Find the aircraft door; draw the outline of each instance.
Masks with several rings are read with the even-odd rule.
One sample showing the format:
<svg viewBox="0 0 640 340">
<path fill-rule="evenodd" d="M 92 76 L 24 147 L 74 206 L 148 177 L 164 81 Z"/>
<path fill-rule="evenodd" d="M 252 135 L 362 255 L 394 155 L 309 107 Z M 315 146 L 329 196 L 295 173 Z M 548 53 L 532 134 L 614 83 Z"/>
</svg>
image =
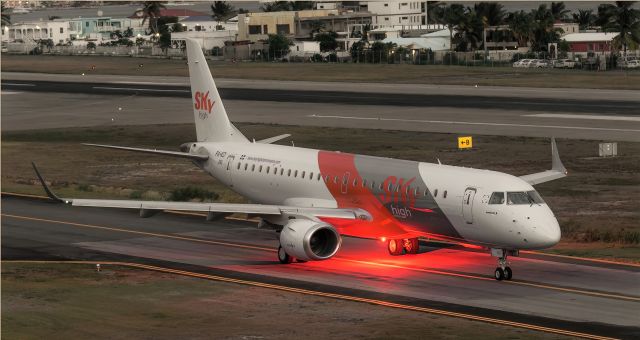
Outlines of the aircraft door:
<svg viewBox="0 0 640 340">
<path fill-rule="evenodd" d="M 227 180 L 230 186 L 233 187 L 232 176 L 233 168 L 235 157 L 235 155 L 231 154 L 227 156 L 227 161 L 226 174 Z"/>
<path fill-rule="evenodd" d="M 347 172 L 343 175 L 343 178 L 341 184 L 341 190 L 342 194 L 347 194 L 348 190 L 348 189 L 350 174 L 351 173 Z"/>
<path fill-rule="evenodd" d="M 466 188 L 463 198 L 462 205 L 463 218 L 464 218 L 467 224 L 473 224 L 473 205 L 476 192 L 476 188 Z"/>
</svg>

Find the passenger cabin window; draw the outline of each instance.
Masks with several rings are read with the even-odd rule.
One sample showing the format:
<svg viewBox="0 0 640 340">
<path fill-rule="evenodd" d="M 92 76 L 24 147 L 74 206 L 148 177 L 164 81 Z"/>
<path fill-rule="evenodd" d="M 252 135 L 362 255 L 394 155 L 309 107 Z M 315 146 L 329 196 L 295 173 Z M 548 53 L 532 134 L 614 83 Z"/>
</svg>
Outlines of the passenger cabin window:
<svg viewBox="0 0 640 340">
<path fill-rule="evenodd" d="M 263 167 L 261 164 L 259 167 L 259 172 L 262 172 Z"/>
<path fill-rule="evenodd" d="M 493 192 L 490 198 L 489 203 L 490 204 L 504 204 L 505 201 L 504 192 Z"/>
<path fill-rule="evenodd" d="M 252 165 L 252 170 L 250 171 L 255 171 L 255 164 Z"/>
<path fill-rule="evenodd" d="M 299 170 L 295 170 L 294 174 L 294 178 L 295 176 L 297 179 L 298 171 Z"/>
<path fill-rule="evenodd" d="M 238 171 L 239 169 L 240 171 L 241 163 L 238 163 L 237 167 Z"/>
<path fill-rule="evenodd" d="M 437 188 L 434 192 L 433 196 L 436 197 L 437 197 L 438 193 L 438 189 Z"/>
<path fill-rule="evenodd" d="M 507 205 L 519 205 L 530 204 L 528 205 L 537 204 L 544 204 L 544 202 L 536 191 L 530 191 L 526 192 L 507 192 Z"/>
<path fill-rule="evenodd" d="M 247 171 L 248 169 L 248 163 L 245 163 L 244 170 Z"/>
<path fill-rule="evenodd" d="M 445 190 L 443 194 L 443 198 L 446 198 L 447 196 L 447 191 Z"/>
<path fill-rule="evenodd" d="M 306 171 L 302 171 L 301 176 L 302 179 L 306 178 L 305 177 Z"/>
<path fill-rule="evenodd" d="M 291 175 L 291 169 L 288 169 L 288 170 L 287 174 L 289 178 Z"/>
</svg>

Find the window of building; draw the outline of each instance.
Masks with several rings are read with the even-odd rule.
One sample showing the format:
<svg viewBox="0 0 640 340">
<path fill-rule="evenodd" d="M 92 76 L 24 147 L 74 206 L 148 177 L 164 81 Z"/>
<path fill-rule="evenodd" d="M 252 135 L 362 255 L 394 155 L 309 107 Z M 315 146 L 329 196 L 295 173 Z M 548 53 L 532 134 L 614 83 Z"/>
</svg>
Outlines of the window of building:
<svg viewBox="0 0 640 340">
<path fill-rule="evenodd" d="M 89 27 L 90 23 L 88 22 L 86 22 L 85 25 L 87 27 Z"/>
<path fill-rule="evenodd" d="M 260 34 L 262 33 L 261 26 L 259 25 L 249 25 L 249 34 Z"/>
<path fill-rule="evenodd" d="M 385 2 L 384 7 L 388 7 L 388 5 L 390 4 L 386 3 Z"/>
<path fill-rule="evenodd" d="M 288 24 L 277 24 L 276 27 L 277 34 L 281 34 L 285 35 L 290 34 L 290 25 Z"/>
<path fill-rule="evenodd" d="M 60 27 L 60 33 L 64 33 L 64 28 L 62 27 Z"/>
<path fill-rule="evenodd" d="M 263 34 L 269 34 L 268 31 L 268 25 L 263 25 Z"/>
<path fill-rule="evenodd" d="M 387 17 L 383 18 L 386 20 L 384 21 L 389 21 L 389 18 Z"/>
</svg>

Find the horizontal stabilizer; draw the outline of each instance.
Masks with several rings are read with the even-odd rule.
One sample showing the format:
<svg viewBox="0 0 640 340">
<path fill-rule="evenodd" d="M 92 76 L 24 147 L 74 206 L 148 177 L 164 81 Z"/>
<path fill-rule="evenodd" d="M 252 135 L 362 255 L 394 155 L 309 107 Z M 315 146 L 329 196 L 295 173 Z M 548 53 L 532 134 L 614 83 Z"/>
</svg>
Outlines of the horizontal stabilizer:
<svg viewBox="0 0 640 340">
<path fill-rule="evenodd" d="M 170 151 L 151 149 L 138 148 L 118 146 L 106 145 L 83 143 L 83 145 L 97 147 L 115 149 L 127 151 L 139 152 L 146 153 L 169 156 L 176 157 L 186 158 L 194 160 L 206 161 L 209 157 L 208 155 L 204 155 L 182 152 Z"/>
<path fill-rule="evenodd" d="M 534 185 L 546 182 L 565 177 L 568 173 L 567 170 L 562 163 L 559 155 L 555 139 L 552 136 L 551 140 L 552 162 L 552 166 L 551 170 L 546 171 L 528 175 L 521 176 L 520 178 L 525 181 L 532 185 Z"/>
<path fill-rule="evenodd" d="M 287 138 L 291 136 L 291 134 L 284 134 L 280 135 L 264 139 L 255 142 L 258 143 L 267 144 L 271 144 L 283 139 Z"/>
</svg>

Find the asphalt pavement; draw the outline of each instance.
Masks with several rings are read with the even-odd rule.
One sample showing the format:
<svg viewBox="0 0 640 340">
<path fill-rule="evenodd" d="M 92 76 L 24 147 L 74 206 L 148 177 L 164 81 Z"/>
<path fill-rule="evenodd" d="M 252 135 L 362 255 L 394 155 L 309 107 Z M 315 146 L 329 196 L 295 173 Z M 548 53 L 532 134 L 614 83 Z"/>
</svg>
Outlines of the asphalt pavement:
<svg viewBox="0 0 640 340">
<path fill-rule="evenodd" d="M 421 244 L 421 255 L 391 257 L 386 252 L 385 245 L 378 241 L 346 238 L 337 257 L 327 261 L 280 265 L 276 259 L 277 235 L 273 231 L 256 229 L 255 223 L 232 220 L 205 222 L 204 217 L 169 214 L 165 213 L 146 219 L 139 219 L 137 211 L 69 207 L 44 201 L 2 197 L 2 259 L 70 259 L 131 261 L 165 266 L 179 269 L 205 272 L 356 296 L 381 298 L 386 300 L 492 317 L 615 337 L 632 338 L 640 336 L 640 319 L 636 312 L 640 306 L 640 268 L 583 261 L 555 261 L 553 257 L 537 255 L 511 259 L 515 281 L 499 282 L 490 277 L 496 261 L 487 254 Z"/>
</svg>

